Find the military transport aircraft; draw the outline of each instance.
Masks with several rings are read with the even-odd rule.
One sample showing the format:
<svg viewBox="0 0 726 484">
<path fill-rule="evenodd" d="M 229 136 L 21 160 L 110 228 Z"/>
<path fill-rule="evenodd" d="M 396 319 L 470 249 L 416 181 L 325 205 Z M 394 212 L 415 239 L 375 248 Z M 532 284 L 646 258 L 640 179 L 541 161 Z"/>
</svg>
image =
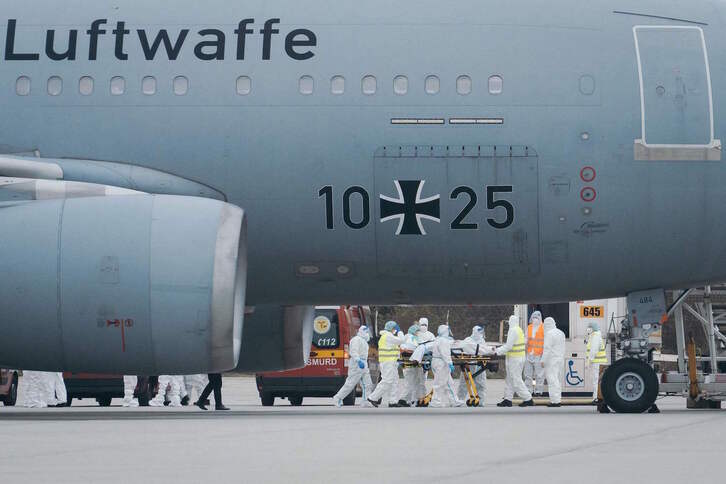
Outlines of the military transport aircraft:
<svg viewBox="0 0 726 484">
<path fill-rule="evenodd" d="M 259 370 L 301 367 L 310 348 L 313 305 L 346 303 L 415 304 L 517 303 L 629 295 L 633 304 L 623 353 L 642 363 L 632 380 L 654 384 L 645 342 L 666 311 L 662 291 L 726 279 L 726 168 L 721 151 L 726 83 L 726 4 L 720 1 L 622 0 L 399 1 L 181 0 L 173 2 L 28 0 L 3 4 L 0 24 L 0 366 L 45 370 L 84 370 L 155 374 L 224 370 L 237 366 Z"/>
</svg>

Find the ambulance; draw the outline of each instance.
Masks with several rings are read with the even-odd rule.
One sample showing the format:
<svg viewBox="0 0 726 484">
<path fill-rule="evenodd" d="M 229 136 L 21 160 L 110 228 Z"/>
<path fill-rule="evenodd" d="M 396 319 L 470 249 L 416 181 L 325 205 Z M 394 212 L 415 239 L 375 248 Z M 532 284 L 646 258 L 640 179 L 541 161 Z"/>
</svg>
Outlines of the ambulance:
<svg viewBox="0 0 726 484">
<path fill-rule="evenodd" d="M 563 396 L 584 397 L 589 397 L 593 396 L 592 377 L 586 363 L 587 354 L 586 350 L 589 333 L 590 322 L 596 322 L 600 328 L 605 344 L 609 363 L 614 357 L 614 348 L 608 337 L 609 334 L 616 334 L 620 329 L 620 323 L 627 315 L 626 298 L 612 298 L 551 304 L 515 305 L 515 315 L 519 317 L 522 329 L 526 331 L 530 316 L 535 311 L 541 311 L 543 318 L 553 317 L 558 328 L 564 332 L 566 337 L 566 346 L 564 376 L 562 384 Z M 660 343 L 660 333 L 654 337 L 657 341 L 652 342 Z"/>
<path fill-rule="evenodd" d="M 312 344 L 309 358 L 302 369 L 277 372 L 267 372 L 256 374 L 256 382 L 262 406 L 273 406 L 276 398 L 285 398 L 294 406 L 301 406 L 305 397 L 333 397 L 342 386 L 347 376 L 348 359 L 348 343 L 362 325 L 373 327 L 370 309 L 364 306 L 317 306 L 315 315 Z M 343 400 L 344 405 L 354 405 L 356 396 L 361 395 L 358 389 Z M 371 362 L 376 361 L 373 343 L 369 357 L 372 375 L 378 367 Z"/>
</svg>

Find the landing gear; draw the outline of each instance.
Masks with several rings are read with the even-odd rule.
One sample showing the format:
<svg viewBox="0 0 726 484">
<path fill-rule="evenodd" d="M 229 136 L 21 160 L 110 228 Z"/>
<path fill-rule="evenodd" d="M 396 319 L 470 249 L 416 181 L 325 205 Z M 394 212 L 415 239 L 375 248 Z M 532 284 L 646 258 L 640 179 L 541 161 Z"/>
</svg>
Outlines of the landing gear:
<svg viewBox="0 0 726 484">
<path fill-rule="evenodd" d="M 633 358 L 623 358 L 608 367 L 602 377 L 601 388 L 604 400 L 607 406 L 619 413 L 642 413 L 653 408 L 658 394 L 659 384 L 657 375 L 651 366 L 641 360 Z"/>
</svg>

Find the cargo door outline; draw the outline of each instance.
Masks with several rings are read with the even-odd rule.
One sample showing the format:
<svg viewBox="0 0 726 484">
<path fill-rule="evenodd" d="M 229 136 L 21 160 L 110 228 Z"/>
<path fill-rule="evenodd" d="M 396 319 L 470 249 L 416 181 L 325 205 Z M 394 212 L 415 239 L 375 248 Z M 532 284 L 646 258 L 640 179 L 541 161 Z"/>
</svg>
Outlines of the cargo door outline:
<svg viewBox="0 0 726 484">
<path fill-rule="evenodd" d="M 451 278 L 484 277 L 512 278 L 527 277 L 540 273 L 539 186 L 538 154 L 529 146 L 493 146 L 475 145 L 454 147 L 444 146 L 388 146 L 377 149 L 374 161 L 377 273 L 390 277 L 421 277 L 444 276 Z M 395 235 L 398 222 L 393 220 L 381 221 L 380 197 L 390 200 L 396 196 L 395 180 L 423 181 L 422 201 L 440 194 L 440 222 L 423 220 L 424 235 Z M 514 226 L 498 230 L 486 222 L 488 217 L 502 217 L 501 211 L 487 209 L 487 186 L 512 185 L 515 192 L 496 196 L 516 204 Z M 454 230 L 451 225 L 468 201 L 466 197 L 452 198 L 453 191 L 463 185 L 477 193 L 478 203 L 466 216 L 466 223 L 477 222 L 479 227 L 475 230 Z"/>
<path fill-rule="evenodd" d="M 636 160 L 720 160 L 721 142 L 714 137 L 713 95 L 709 60 L 703 29 L 696 26 L 677 26 L 640 25 L 632 27 L 638 72 L 641 118 L 640 138 L 634 141 Z M 694 95 L 688 96 L 688 89 L 697 84 L 700 76 L 704 82 L 706 108 L 699 114 Z M 683 124 L 689 129 L 681 129 L 674 123 L 669 126 L 660 122 L 658 114 L 675 115 L 679 108 L 684 119 Z M 669 50 L 664 46 L 656 52 L 648 44 L 654 42 L 646 36 L 659 33 L 657 40 L 683 46 L 678 50 Z M 675 64 L 672 73 L 681 84 L 674 89 L 668 82 L 669 76 L 663 72 L 670 64 Z M 679 96 L 678 88 L 683 90 L 682 107 L 676 108 L 667 103 L 670 95 Z M 692 140 L 667 140 L 685 132 Z M 698 123 L 687 126 L 689 115 L 696 118 Z M 688 56 L 688 47 L 699 49 L 694 55 Z M 652 126 L 658 123 L 665 131 L 665 135 Z M 698 39 L 687 39 L 688 32 L 694 32 Z M 709 118 L 704 122 L 698 122 L 699 115 Z M 657 76 L 658 87 L 650 85 Z M 689 80 L 686 86 L 684 78 Z M 689 82 L 695 78 L 697 82 Z M 662 96 L 663 100 L 656 99 Z"/>
</svg>

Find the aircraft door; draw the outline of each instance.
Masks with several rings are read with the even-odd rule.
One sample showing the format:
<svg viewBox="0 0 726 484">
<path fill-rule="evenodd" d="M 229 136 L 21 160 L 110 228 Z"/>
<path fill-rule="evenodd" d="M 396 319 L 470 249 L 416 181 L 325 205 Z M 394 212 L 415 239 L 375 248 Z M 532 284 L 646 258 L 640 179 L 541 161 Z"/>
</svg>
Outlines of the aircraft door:
<svg viewBox="0 0 726 484">
<path fill-rule="evenodd" d="M 637 26 L 633 28 L 640 87 L 641 109 L 641 139 L 636 141 L 636 159 L 701 159 L 704 155 L 704 148 L 714 148 L 712 94 L 707 50 L 703 30 L 696 26 Z M 657 150 L 648 154 L 648 148 Z"/>
</svg>

